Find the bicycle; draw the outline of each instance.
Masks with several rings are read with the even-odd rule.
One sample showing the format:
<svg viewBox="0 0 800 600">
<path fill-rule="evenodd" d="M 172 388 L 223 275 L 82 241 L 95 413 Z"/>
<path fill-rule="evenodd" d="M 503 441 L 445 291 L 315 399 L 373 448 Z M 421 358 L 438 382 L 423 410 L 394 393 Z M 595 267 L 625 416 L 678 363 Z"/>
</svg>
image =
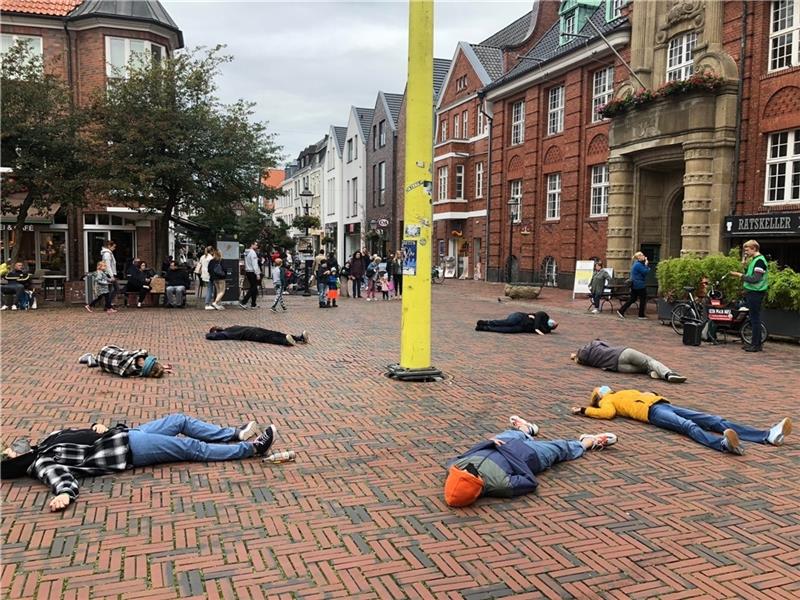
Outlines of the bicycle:
<svg viewBox="0 0 800 600">
<path fill-rule="evenodd" d="M 674 308 L 671 315 L 671 325 L 676 334 L 682 335 L 683 330 L 683 326 L 687 321 L 702 322 L 705 320 L 705 309 L 701 302 L 691 294 L 696 289 L 690 285 L 683 288 L 688 296 L 688 300 L 679 302 Z"/>
<path fill-rule="evenodd" d="M 445 279 L 445 269 L 444 262 L 442 262 L 437 266 L 432 267 L 431 279 L 432 283 L 443 284 Z"/>
</svg>

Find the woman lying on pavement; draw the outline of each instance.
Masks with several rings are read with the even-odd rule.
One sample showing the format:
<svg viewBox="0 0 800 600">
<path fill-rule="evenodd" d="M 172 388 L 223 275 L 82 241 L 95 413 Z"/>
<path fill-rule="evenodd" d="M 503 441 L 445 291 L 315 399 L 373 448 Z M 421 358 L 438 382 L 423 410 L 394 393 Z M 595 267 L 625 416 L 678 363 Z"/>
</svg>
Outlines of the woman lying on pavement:
<svg viewBox="0 0 800 600">
<path fill-rule="evenodd" d="M 236 325 L 225 328 L 215 326 L 211 328 L 205 337 L 209 340 L 231 340 L 248 341 L 278 345 L 289 346 L 293 346 L 297 343 L 308 343 L 308 333 L 304 330 L 301 334 L 293 335 L 280 332 L 252 326 L 241 326 Z"/>
<path fill-rule="evenodd" d="M 612 419 L 617 415 L 652 424 L 660 428 L 680 433 L 709 448 L 738 455 L 745 454 L 740 440 L 777 446 L 782 445 L 785 437 L 791 432 L 792 424 L 790 418 L 785 418 L 768 430 L 759 430 L 749 426 L 735 423 L 718 416 L 708 414 L 670 404 L 665 398 L 654 393 L 635 390 L 622 390 L 614 393 L 607 385 L 594 389 L 590 397 L 590 407 L 572 407 L 572 413 L 599 419 Z"/>
<path fill-rule="evenodd" d="M 445 502 L 450 506 L 457 507 L 468 506 L 482 496 L 513 497 L 533 492 L 539 484 L 535 476 L 559 462 L 577 459 L 590 449 L 600 449 L 616 443 L 617 437 L 610 432 L 595 435 L 583 434 L 576 440 L 535 441 L 534 436 L 538 435 L 539 427 L 515 415 L 509 418 L 512 429 L 503 432 L 473 447 L 450 464 L 444 491 Z"/>
<path fill-rule="evenodd" d="M 79 489 L 78 478 L 115 473 L 136 467 L 173 462 L 196 462 L 237 460 L 266 454 L 275 439 L 276 427 L 270 424 L 253 442 L 246 441 L 256 435 L 255 422 L 250 422 L 238 428 L 216 426 L 182 414 L 173 414 L 132 429 L 121 423 L 110 428 L 98 423 L 86 429 L 66 429 L 52 433 L 33 447 L 27 439 L 18 439 L 3 451 L 0 472 L 2 480 L 30 476 L 51 487 L 54 496 L 48 504 L 51 511 L 63 510 L 78 497 Z"/>
<path fill-rule="evenodd" d="M 149 355 L 147 351 L 142 349 L 136 350 L 127 350 L 113 345 L 109 345 L 102 348 L 97 355 L 86 353 L 79 358 L 79 362 L 91 368 L 99 366 L 102 371 L 124 377 L 140 377 L 161 378 L 165 374 L 172 374 L 172 365 L 167 363 L 159 363 L 157 357 Z"/>
<path fill-rule="evenodd" d="M 477 331 L 487 331 L 499 333 L 536 333 L 540 335 L 548 334 L 557 328 L 558 324 L 555 320 L 551 319 L 547 313 L 539 310 L 538 312 L 531 314 L 520 312 L 511 313 L 506 319 L 496 320 L 478 320 L 475 329 Z"/>
<path fill-rule="evenodd" d="M 682 383 L 687 379 L 673 371 L 657 360 L 632 348 L 621 346 L 609 346 L 607 342 L 597 339 L 585 345 L 576 352 L 571 354 L 570 358 L 578 364 L 599 368 L 604 370 L 625 373 L 639 373 L 648 374 L 655 379 L 662 379 L 671 383 Z"/>
</svg>

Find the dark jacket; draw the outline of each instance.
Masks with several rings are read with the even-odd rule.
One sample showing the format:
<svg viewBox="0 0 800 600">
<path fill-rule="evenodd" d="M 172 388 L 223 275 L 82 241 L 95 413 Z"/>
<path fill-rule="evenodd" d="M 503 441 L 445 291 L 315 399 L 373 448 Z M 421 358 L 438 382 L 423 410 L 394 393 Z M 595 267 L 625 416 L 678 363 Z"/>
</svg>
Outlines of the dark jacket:
<svg viewBox="0 0 800 600">
<path fill-rule="evenodd" d="M 210 277 L 212 281 L 219 280 L 223 280 L 227 277 L 227 272 L 225 268 L 222 264 L 222 260 L 212 259 L 208 265 L 208 270 Z M 217 266 L 218 264 L 221 268 L 224 274 L 222 275 L 217 274 Z"/>
<path fill-rule="evenodd" d="M 226 328 L 221 332 L 225 334 L 225 339 L 231 340 L 248 341 L 266 343 L 271 343 L 271 338 L 276 332 L 267 330 L 263 328 L 252 326 L 242 326 L 235 325 Z M 223 339 L 221 338 L 214 338 L 207 335 L 207 339 Z"/>
<path fill-rule="evenodd" d="M 470 462 L 475 465 L 485 482 L 492 481 L 494 485 L 484 491 L 485 495 L 508 497 L 517 496 L 533 492 L 539 484 L 534 475 L 542 470 L 537 455 L 521 440 L 515 439 L 506 442 L 502 445 L 498 446 L 491 440 L 480 443 L 470 449 L 451 463 L 463 468 L 464 464 Z M 497 472 L 501 474 L 500 478 L 496 477 Z"/>
<path fill-rule="evenodd" d="M 604 341 L 598 339 L 589 343 L 577 351 L 577 361 L 581 364 L 610 371 L 618 371 L 619 357 L 626 347 L 611 347 Z"/>
<path fill-rule="evenodd" d="M 326 263 L 325 265 L 321 265 L 317 268 L 316 273 L 316 280 L 318 283 L 327 284 L 327 280 L 329 273 L 330 269 Z"/>
<path fill-rule="evenodd" d="M 8 272 L 5 277 L 8 283 L 17 283 L 24 286 L 26 289 L 30 289 L 31 283 L 31 275 L 28 271 L 24 270 L 17 270 L 15 269 Z"/>
<path fill-rule="evenodd" d="M 646 288 L 646 278 L 651 269 L 642 262 L 637 260 L 634 263 L 632 267 L 631 274 L 632 287 L 635 289 L 642 289 Z"/>
<path fill-rule="evenodd" d="M 549 315 L 543 311 L 539 311 L 534 313 L 533 326 L 530 331 L 538 330 L 545 334 L 549 334 L 552 330 L 548 323 L 550 319 Z"/>
<path fill-rule="evenodd" d="M 136 292 L 141 291 L 149 282 L 149 278 L 146 277 L 146 273 L 141 270 L 138 267 L 129 271 L 127 282 L 127 291 Z"/>
<path fill-rule="evenodd" d="M 365 265 L 363 261 L 359 259 L 351 259 L 350 276 L 357 278 L 363 277 L 365 270 Z"/>
<path fill-rule="evenodd" d="M 174 270 L 170 269 L 166 271 L 165 278 L 166 282 L 166 286 L 182 286 L 188 289 L 191 285 L 187 271 L 179 268 Z"/>
</svg>

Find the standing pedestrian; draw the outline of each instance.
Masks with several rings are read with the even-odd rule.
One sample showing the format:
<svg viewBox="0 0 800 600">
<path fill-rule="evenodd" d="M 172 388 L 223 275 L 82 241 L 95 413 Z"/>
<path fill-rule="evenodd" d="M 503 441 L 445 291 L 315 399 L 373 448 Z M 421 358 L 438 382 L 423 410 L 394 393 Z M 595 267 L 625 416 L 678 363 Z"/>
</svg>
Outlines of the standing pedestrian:
<svg viewBox="0 0 800 600">
<path fill-rule="evenodd" d="M 371 263 L 366 267 L 365 274 L 367 281 L 367 293 L 366 297 L 367 301 L 375 300 L 376 285 L 379 275 L 378 270 L 378 266 L 380 262 L 380 257 L 374 255 Z"/>
<path fill-rule="evenodd" d="M 768 289 L 768 266 L 766 258 L 760 252 L 760 247 L 758 241 L 750 240 L 743 245 L 744 256 L 743 261 L 744 273 L 733 271 L 729 273 L 742 279 L 745 292 L 745 301 L 748 308 L 752 327 L 752 337 L 751 344 L 742 348 L 748 352 L 761 352 L 762 348 L 761 308 L 764 297 Z"/>
<path fill-rule="evenodd" d="M 356 251 L 353 255 L 350 262 L 350 278 L 353 283 L 353 298 L 361 298 L 362 296 L 361 290 L 362 286 L 362 282 L 365 272 L 365 267 L 362 255 L 360 251 Z"/>
<path fill-rule="evenodd" d="M 222 262 L 222 258 L 219 250 L 215 248 L 213 251 L 212 258 L 208 265 L 208 269 L 211 281 L 213 283 L 215 296 L 214 300 L 211 304 L 212 308 L 218 310 L 224 310 L 224 306 L 220 305 L 226 290 L 226 285 L 227 271 Z"/>
<path fill-rule="evenodd" d="M 109 284 L 109 301 L 113 309 L 113 302 L 119 290 L 117 282 L 117 278 L 116 259 L 114 253 L 117 243 L 109 239 L 104 244 L 101 248 L 101 261 L 104 262 Z"/>
<path fill-rule="evenodd" d="M 393 281 L 395 298 L 400 298 L 402 295 L 403 282 L 402 263 L 403 263 L 401 251 L 396 251 L 391 262 L 392 266 L 392 279 Z"/>
<path fill-rule="evenodd" d="M 108 275 L 107 267 L 104 261 L 97 262 L 97 269 L 94 275 L 93 284 L 93 291 L 95 298 L 89 304 L 85 305 L 85 309 L 89 312 L 93 312 L 93 307 L 103 298 L 105 302 L 105 310 L 108 314 L 117 312 L 112 305 L 110 290 L 110 279 Z"/>
<path fill-rule="evenodd" d="M 259 246 L 258 242 L 254 241 L 244 255 L 245 261 L 245 274 L 248 284 L 248 291 L 240 302 L 240 307 L 244 309 L 248 308 L 247 304 L 248 298 L 250 301 L 250 308 L 257 308 L 256 303 L 259 291 L 261 270 L 258 261 L 258 256 L 257 251 Z"/>
<path fill-rule="evenodd" d="M 633 257 L 633 261 L 630 278 L 631 284 L 631 291 L 629 300 L 617 311 L 619 318 L 624 319 L 626 310 L 634 303 L 638 301 L 638 319 L 645 319 L 645 313 L 647 298 L 646 278 L 650 270 L 647 257 L 641 252 L 636 252 Z"/>
<path fill-rule="evenodd" d="M 339 273 L 339 277 L 340 276 L 338 289 L 343 295 L 349 297 L 349 287 L 348 282 L 350 278 L 350 261 L 346 261 L 344 265 Z M 342 281 L 344 283 L 342 286 Z"/>
<path fill-rule="evenodd" d="M 277 307 L 280 303 L 281 308 L 286 312 L 287 308 L 283 300 L 283 294 L 286 284 L 286 277 L 285 270 L 282 259 L 276 257 L 272 270 L 272 277 L 275 295 L 274 301 L 271 307 L 271 312 L 277 312 Z"/>
<path fill-rule="evenodd" d="M 330 307 L 326 297 L 327 291 L 328 278 L 330 274 L 330 271 L 327 264 L 327 259 L 323 256 L 322 260 L 318 263 L 315 275 L 318 294 L 319 308 L 325 308 Z"/>
<path fill-rule="evenodd" d="M 198 265 L 200 270 L 199 273 L 201 285 L 200 287 L 205 286 L 205 310 L 215 310 L 212 305 L 214 292 L 214 286 L 212 282 L 208 268 L 209 263 L 213 258 L 213 254 L 214 248 L 211 246 L 207 246 L 203 255 L 199 261 Z"/>
<path fill-rule="evenodd" d="M 610 277 L 608 273 L 603 267 L 602 262 L 597 261 L 594 266 L 594 272 L 590 281 L 589 285 L 592 302 L 592 307 L 591 312 L 598 315 L 600 307 L 600 301 L 606 287 L 609 283 Z"/>
<path fill-rule="evenodd" d="M 331 268 L 330 271 L 327 282 L 327 305 L 330 307 L 337 307 L 337 301 L 339 293 L 339 277 L 336 268 Z"/>
</svg>

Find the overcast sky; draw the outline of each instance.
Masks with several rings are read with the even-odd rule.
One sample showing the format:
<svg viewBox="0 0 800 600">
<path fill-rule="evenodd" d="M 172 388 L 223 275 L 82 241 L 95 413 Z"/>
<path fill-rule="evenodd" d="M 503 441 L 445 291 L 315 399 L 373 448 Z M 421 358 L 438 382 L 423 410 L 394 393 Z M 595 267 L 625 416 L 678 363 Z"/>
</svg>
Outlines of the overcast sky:
<svg viewBox="0 0 800 600">
<path fill-rule="evenodd" d="M 183 32 L 186 47 L 226 45 L 235 62 L 226 65 L 219 83 L 221 100 L 228 102 L 241 98 L 257 103 L 257 117 L 268 122 L 283 148 L 284 158 L 294 159 L 302 148 L 322 138 L 331 124 L 346 126 L 350 106 L 374 107 L 378 90 L 402 94 L 406 80 L 408 3 L 404 2 L 346 2 L 330 1 L 304 2 L 161 0 L 163 4 Z M 504 1 L 481 0 L 477 1 L 435 0 L 435 57 L 451 59 L 458 41 L 479 42 L 530 10 L 532 0 Z"/>
</svg>

